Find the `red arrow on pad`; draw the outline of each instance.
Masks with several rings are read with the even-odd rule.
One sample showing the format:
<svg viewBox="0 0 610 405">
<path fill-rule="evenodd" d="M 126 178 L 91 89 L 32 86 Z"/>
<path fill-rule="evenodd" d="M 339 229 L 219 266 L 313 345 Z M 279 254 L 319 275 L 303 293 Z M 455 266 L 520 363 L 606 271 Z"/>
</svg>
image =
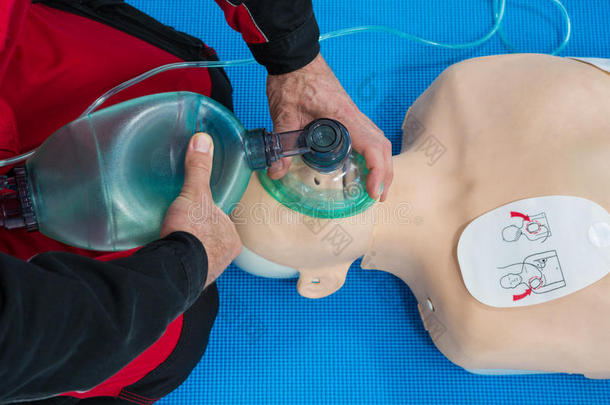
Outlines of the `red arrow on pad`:
<svg viewBox="0 0 610 405">
<path fill-rule="evenodd" d="M 510 217 L 519 217 L 525 220 L 526 221 L 530 222 L 531 221 L 529 216 L 521 213 L 519 212 L 511 211 L 510 215 L 512 216 Z"/>
<path fill-rule="evenodd" d="M 513 301 L 517 301 L 525 298 L 531 294 L 533 289 L 529 288 L 523 293 L 518 295 L 513 295 Z"/>
</svg>

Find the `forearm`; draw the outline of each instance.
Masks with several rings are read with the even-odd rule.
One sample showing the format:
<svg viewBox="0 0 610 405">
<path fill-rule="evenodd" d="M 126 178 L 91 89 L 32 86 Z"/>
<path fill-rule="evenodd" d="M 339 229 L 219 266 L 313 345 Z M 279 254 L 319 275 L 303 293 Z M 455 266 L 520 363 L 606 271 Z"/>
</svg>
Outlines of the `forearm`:
<svg viewBox="0 0 610 405">
<path fill-rule="evenodd" d="M 42 398 L 69 391 L 90 389 L 115 373 L 157 340 L 171 322 L 194 302 L 203 288 L 207 275 L 207 258 L 200 242 L 190 234 L 174 233 L 163 239 L 149 244 L 130 257 L 108 262 L 102 262 L 69 253 L 45 253 L 37 256 L 27 263 L 5 255 L 0 255 L 0 403 L 33 398 Z"/>
<path fill-rule="evenodd" d="M 281 74 L 291 72 L 300 68 L 312 61 L 319 52 L 319 29 L 313 11 L 311 0 L 215 0 L 223 10 L 230 26 L 241 33 L 256 60 L 267 68 L 268 74 Z"/>
</svg>

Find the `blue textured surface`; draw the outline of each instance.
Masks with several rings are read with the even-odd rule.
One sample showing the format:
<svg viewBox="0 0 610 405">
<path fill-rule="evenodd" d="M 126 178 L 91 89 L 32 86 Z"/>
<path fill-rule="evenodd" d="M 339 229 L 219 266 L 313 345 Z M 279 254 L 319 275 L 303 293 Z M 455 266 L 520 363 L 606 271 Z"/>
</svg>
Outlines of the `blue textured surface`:
<svg viewBox="0 0 610 405">
<path fill-rule="evenodd" d="M 422 326 L 412 294 L 402 282 L 387 273 L 361 270 L 358 262 L 351 267 L 345 286 L 336 294 L 321 300 L 306 300 L 297 294 L 294 281 L 280 281 L 257 278 L 232 267 L 220 277 L 221 308 L 207 352 L 188 380 L 160 404 L 344 403 L 359 404 L 429 403 L 562 404 L 610 404 L 610 381 L 588 380 L 580 376 L 551 375 L 489 377 L 472 375 L 453 365 L 435 348 Z M 455 52 L 424 47 L 381 34 L 361 34 L 350 38 L 334 39 L 323 43 L 321 51 L 355 102 L 393 141 L 395 154 L 400 150 L 400 126 L 407 108 L 443 69 L 452 63 L 475 56 L 508 52 L 498 38 L 475 50 Z M 322 32 L 358 25 L 373 24 L 385 25 L 433 39 L 455 42 L 472 40 L 484 34 L 491 25 L 491 0 L 418 0 L 402 1 L 380 0 L 314 0 L 316 13 Z M 248 58 L 249 53 L 239 36 L 226 25 L 221 12 L 211 0 L 154 1 L 130 0 L 132 4 L 167 24 L 201 38 L 217 50 L 221 59 Z M 560 42 L 564 27 L 559 13 L 550 0 L 508 1 L 504 31 L 521 52 L 550 52 Z M 563 55 L 610 57 L 610 1 L 563 0 L 573 20 L 573 38 Z M 227 71 L 233 82 L 236 113 L 247 127 L 271 127 L 265 96 L 265 73 L 263 67 L 234 67 Z"/>
</svg>

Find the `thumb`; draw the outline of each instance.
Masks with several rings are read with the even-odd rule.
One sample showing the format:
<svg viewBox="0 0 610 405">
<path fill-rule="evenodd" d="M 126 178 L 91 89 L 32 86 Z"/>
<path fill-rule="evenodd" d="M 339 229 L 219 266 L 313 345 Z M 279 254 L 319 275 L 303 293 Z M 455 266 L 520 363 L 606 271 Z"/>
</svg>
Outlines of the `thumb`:
<svg viewBox="0 0 610 405">
<path fill-rule="evenodd" d="M 210 193 L 209 185 L 213 159 L 213 141 L 209 134 L 205 133 L 196 133 L 191 139 L 187 151 L 185 159 L 185 174 L 184 185 L 182 191 L 183 195 L 191 200 L 196 201 L 200 199 L 203 193 Z"/>
</svg>

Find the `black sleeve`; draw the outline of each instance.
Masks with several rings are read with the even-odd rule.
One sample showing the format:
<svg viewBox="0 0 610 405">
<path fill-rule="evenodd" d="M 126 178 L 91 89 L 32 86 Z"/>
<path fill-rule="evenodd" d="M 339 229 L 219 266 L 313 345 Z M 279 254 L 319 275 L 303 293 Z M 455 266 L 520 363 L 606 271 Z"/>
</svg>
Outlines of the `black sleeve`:
<svg viewBox="0 0 610 405">
<path fill-rule="evenodd" d="M 66 392 L 88 390 L 114 374 L 157 340 L 173 320 L 190 307 L 202 291 L 207 275 L 207 256 L 200 241 L 188 233 L 176 232 L 163 239 L 148 244 L 130 257 L 104 262 L 69 253 L 57 252 L 38 254 L 29 263 L 0 253 L 0 403 L 31 399 L 40 399 Z"/>
<path fill-rule="evenodd" d="M 256 60 L 267 68 L 268 74 L 279 74 L 291 72 L 304 66 L 311 62 L 319 52 L 319 29 L 314 14 L 311 0 L 215 0 L 225 13 L 225 17 L 230 26 L 241 33 Z"/>
</svg>

